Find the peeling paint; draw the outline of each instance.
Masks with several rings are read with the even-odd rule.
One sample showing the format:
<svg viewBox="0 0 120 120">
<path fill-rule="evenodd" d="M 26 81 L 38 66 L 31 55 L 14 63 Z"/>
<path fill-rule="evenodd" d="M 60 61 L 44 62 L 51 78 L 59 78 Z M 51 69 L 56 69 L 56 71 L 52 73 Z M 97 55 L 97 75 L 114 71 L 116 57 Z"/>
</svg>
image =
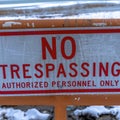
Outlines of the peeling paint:
<svg viewBox="0 0 120 120">
<path fill-rule="evenodd" d="M 105 100 L 109 99 L 107 98 L 109 97 L 105 97 Z"/>
<path fill-rule="evenodd" d="M 78 97 L 74 98 L 75 101 L 79 101 L 80 99 L 80 97 Z"/>
<path fill-rule="evenodd" d="M 31 24 L 27 23 L 27 27 L 30 27 L 30 25 Z"/>
<path fill-rule="evenodd" d="M 35 26 L 35 24 L 33 22 L 32 25 L 33 29 Z"/>
<path fill-rule="evenodd" d="M 107 24 L 105 23 L 93 23 L 93 26 L 107 26 Z"/>
<path fill-rule="evenodd" d="M 55 27 L 54 23 L 52 26 L 53 27 Z"/>
<path fill-rule="evenodd" d="M 9 21 L 5 22 L 2 26 L 3 27 L 12 27 L 12 25 L 21 25 L 23 23 L 20 22 Z"/>
</svg>

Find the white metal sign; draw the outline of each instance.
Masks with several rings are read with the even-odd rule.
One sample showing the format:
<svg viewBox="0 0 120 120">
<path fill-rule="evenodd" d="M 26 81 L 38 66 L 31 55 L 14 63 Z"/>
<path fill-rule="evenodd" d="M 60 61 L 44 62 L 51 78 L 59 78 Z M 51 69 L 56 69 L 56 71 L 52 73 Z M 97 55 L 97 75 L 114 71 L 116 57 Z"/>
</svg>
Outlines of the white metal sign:
<svg viewBox="0 0 120 120">
<path fill-rule="evenodd" d="M 73 94 L 106 94 L 104 93 L 113 94 L 120 94 L 120 28 L 77 28 L 69 29 L 71 28 L 63 28 L 59 29 L 50 29 L 12 30 L 0 31 L 0 91 L 0 95 L 14 95 L 12 96 L 19 95 L 57 95 L 68 94 L 66 95 Z"/>
</svg>

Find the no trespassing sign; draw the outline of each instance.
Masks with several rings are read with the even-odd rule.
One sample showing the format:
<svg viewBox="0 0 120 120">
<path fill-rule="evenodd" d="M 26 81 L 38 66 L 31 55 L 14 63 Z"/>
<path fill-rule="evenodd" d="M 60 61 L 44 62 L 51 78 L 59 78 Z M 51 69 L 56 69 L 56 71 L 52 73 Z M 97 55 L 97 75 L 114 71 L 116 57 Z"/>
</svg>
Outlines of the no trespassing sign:
<svg viewBox="0 0 120 120">
<path fill-rule="evenodd" d="M 120 50 L 119 46 L 120 42 L 119 37 L 120 39 L 120 28 L 60 28 L 56 28 L 52 29 L 40 29 L 10 30 L 0 31 L 0 55 L 1 53 L 0 61 L 0 80 L 1 80 L 0 84 L 1 88 L 0 91 L 0 95 L 57 95 L 61 95 L 66 94 L 64 95 L 75 94 L 102 94 L 106 93 L 111 94 L 119 94 L 120 92 L 119 85 L 120 87 Z"/>
</svg>

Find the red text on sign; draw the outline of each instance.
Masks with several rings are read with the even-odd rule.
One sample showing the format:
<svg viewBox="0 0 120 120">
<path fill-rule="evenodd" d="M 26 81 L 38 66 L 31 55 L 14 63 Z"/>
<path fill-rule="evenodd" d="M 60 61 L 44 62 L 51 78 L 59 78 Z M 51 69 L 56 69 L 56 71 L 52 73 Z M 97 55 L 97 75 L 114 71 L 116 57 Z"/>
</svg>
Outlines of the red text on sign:
<svg viewBox="0 0 120 120">
<path fill-rule="evenodd" d="M 119 77 L 120 75 L 120 62 L 116 62 L 110 63 L 109 62 L 103 63 L 102 62 L 98 63 L 94 62 L 90 64 L 91 63 L 86 62 L 80 63 L 78 64 L 74 62 L 70 62 L 72 63 L 66 64 L 60 63 L 56 65 L 52 63 L 41 64 L 39 63 L 34 65 L 28 64 L 21 64 L 23 65 L 13 64 L 8 65 L 6 64 L 0 65 L 0 73 L 3 79 L 11 78 L 12 79 L 22 79 L 20 78 L 29 79 L 35 78 L 39 79 L 43 77 L 50 78 L 54 75 L 54 77 L 58 78 L 62 77 L 66 78 L 67 77 L 75 78 L 76 77 L 87 77 L 91 76 L 96 77 L 103 77 L 101 76 L 108 77 L 110 75 L 114 77 Z"/>
<path fill-rule="evenodd" d="M 63 58 L 68 60 L 73 58 L 74 56 L 75 58 L 76 50 L 76 43 L 73 37 L 69 36 L 66 36 L 62 38 L 60 46 L 60 51 Z M 57 44 L 56 37 L 52 37 L 52 44 L 51 46 L 45 37 L 43 37 L 41 38 L 42 46 L 42 56 L 43 60 L 46 60 L 47 58 L 47 51 L 48 51 L 52 59 L 57 59 L 57 46 L 56 42 Z M 70 55 L 66 54 L 65 46 L 66 42 L 70 42 L 71 46 L 71 50 L 69 54 Z"/>
</svg>

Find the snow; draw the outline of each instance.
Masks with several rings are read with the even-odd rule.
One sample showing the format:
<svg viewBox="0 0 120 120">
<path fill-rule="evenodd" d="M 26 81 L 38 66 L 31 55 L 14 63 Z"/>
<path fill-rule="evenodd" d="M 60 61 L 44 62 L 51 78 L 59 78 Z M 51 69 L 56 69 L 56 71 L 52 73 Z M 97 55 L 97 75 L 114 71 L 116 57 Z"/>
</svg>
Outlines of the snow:
<svg viewBox="0 0 120 120">
<path fill-rule="evenodd" d="M 114 11 L 112 12 L 100 12 L 92 13 L 82 14 L 70 16 L 63 17 L 59 16 L 57 16 L 51 15 L 54 17 L 50 18 L 49 19 L 53 19 L 51 18 L 56 19 L 77 19 L 75 18 L 80 19 L 92 19 L 96 18 L 101 19 L 119 19 L 120 17 L 120 11 Z M 4 16 L 6 17 L 0 17 L 0 20 L 11 20 L 22 19 L 26 19 L 31 20 L 34 19 L 32 20 L 36 19 L 40 19 L 36 17 L 38 16 L 33 16 L 35 15 L 31 16 L 26 16 L 22 15 L 24 16 L 14 17 L 10 17 Z M 5 23 L 4 27 L 7 26 L 10 26 L 11 24 L 12 23 L 8 23 L 7 25 Z M 46 19 L 48 19 L 48 18 L 46 14 Z M 100 26 L 98 24 L 94 26 Z M 102 23 L 101 23 L 102 25 L 104 24 Z"/>
<path fill-rule="evenodd" d="M 111 108 L 109 108 L 109 109 L 104 106 L 89 106 L 84 109 L 80 110 L 81 109 L 76 109 L 74 112 L 74 114 L 75 116 L 86 115 L 88 114 L 96 118 L 97 118 L 101 115 L 108 114 L 112 114 L 110 115 L 116 116 L 117 120 L 120 120 L 120 106 L 114 106 Z"/>
<path fill-rule="evenodd" d="M 48 2 L 37 2 L 29 3 L 11 4 L 3 4 L 0 6 L 0 10 L 5 11 L 10 11 L 13 10 L 12 12 L 15 14 L 9 14 L 9 12 L 8 13 L 8 15 L 4 15 L 4 12 L 0 16 L 0 20 L 12 20 L 29 19 L 27 20 L 34 19 L 92 19 L 96 18 L 101 19 L 116 19 L 120 18 L 120 1 L 118 0 L 113 0 L 109 1 L 105 0 L 99 1 L 101 0 L 95 1 L 85 1 L 81 0 L 83 1 L 66 1 Z M 15 11 L 18 11 L 19 14 L 15 13 Z M 21 10 L 21 15 L 20 13 Z"/>
<path fill-rule="evenodd" d="M 36 6 L 40 8 L 54 7 L 61 6 L 71 5 L 75 4 L 80 3 L 82 2 L 77 2 L 71 1 L 69 2 L 63 2 L 65 3 L 61 2 L 59 2 L 55 3 L 57 2 L 49 3 L 51 2 L 47 2 L 43 3 L 45 2 L 37 3 L 38 2 L 33 3 L 21 4 L 11 4 L 13 5 L 9 4 L 4 4 L 0 6 L 0 8 L 12 8 L 21 9 L 22 6 L 22 9 L 26 8 L 30 9 L 28 8 L 32 9 L 30 8 L 34 9 Z"/>
<path fill-rule="evenodd" d="M 24 112 L 20 110 L 15 110 L 12 108 L 10 108 L 6 110 L 6 115 L 5 115 L 8 119 L 13 120 L 25 120 L 24 117 Z M 26 120 L 27 120 L 27 119 L 26 118 Z"/>
<path fill-rule="evenodd" d="M 117 19 L 117 18 L 120 18 L 120 11 L 109 11 L 109 12 L 95 12 L 95 13 L 79 14 L 78 17 L 82 19 L 83 18 L 84 19 L 85 18 L 85 19 L 94 19 L 95 18 L 101 19 L 104 18 L 104 19 Z M 73 16 L 72 18 L 74 17 L 74 18 L 78 16 Z M 71 17 L 70 18 L 71 18 Z"/>
<path fill-rule="evenodd" d="M 30 3 L 29 1 L 29 3 L 25 3 L 13 4 L 3 4 L 0 6 L 0 10 L 2 8 L 6 9 L 4 8 L 12 8 L 21 9 L 22 7 L 22 9 L 26 8 L 30 9 L 28 8 L 32 9 L 36 8 L 36 6 L 40 8 L 57 7 L 60 6 L 67 6 L 79 4 L 83 4 L 92 3 L 90 4 L 95 3 L 93 4 L 98 3 L 106 3 L 104 4 L 108 3 L 112 3 L 119 4 L 120 2 L 120 1 L 116 0 L 112 0 L 108 1 L 104 0 L 100 1 L 101 0 L 96 1 L 92 0 L 94 1 L 89 0 L 85 1 L 84 0 L 80 0 L 78 1 L 63 1 L 49 2 L 34 2 Z"/>
<path fill-rule="evenodd" d="M 28 117 L 27 118 L 26 120 L 31 120 L 29 119 L 36 120 L 47 120 L 50 115 L 48 114 L 44 114 L 39 112 L 37 109 L 34 108 L 29 110 L 24 114 Z"/>
<path fill-rule="evenodd" d="M 44 113 L 39 112 L 38 110 L 34 108 L 30 109 L 29 109 L 25 112 L 21 110 L 12 108 L 0 108 L 0 120 L 3 120 L 5 116 L 7 119 L 8 120 L 47 120 L 50 116 L 50 114 Z"/>
<path fill-rule="evenodd" d="M 15 109 L 11 107 L 12 108 L 0 108 L 0 120 L 4 120 L 2 119 L 7 118 L 7 120 L 47 120 L 49 119 L 51 115 L 47 113 L 43 113 L 39 112 L 36 108 L 33 108 L 29 109 L 25 112 L 21 110 L 17 109 Z M 102 115 L 109 114 L 117 117 L 115 118 L 118 120 L 120 120 L 120 106 L 112 106 L 109 108 L 108 108 L 104 106 L 89 106 L 85 108 L 80 110 L 81 109 L 78 109 L 74 110 L 73 114 L 76 116 L 80 116 L 83 115 L 83 116 L 88 114 L 96 118 L 98 118 Z"/>
<path fill-rule="evenodd" d="M 54 17 L 49 18 L 49 16 L 47 17 L 47 14 L 44 19 L 49 19 L 47 18 L 51 19 L 53 18 L 54 19 L 96 19 L 94 18 L 101 19 L 119 19 L 120 17 L 120 11 L 114 11 L 112 12 L 100 12 L 92 13 L 82 14 L 69 16 L 63 17 L 59 14 L 58 16 L 52 15 Z M 34 15 L 32 16 L 33 15 L 29 16 L 23 16 L 25 15 L 21 16 L 16 16 L 18 17 L 14 16 L 12 17 L 11 15 L 10 17 L 8 16 L 0 17 L 0 20 L 17 20 L 21 19 L 26 20 L 24 19 L 28 20 L 41 19 L 43 18 L 40 18 L 38 15 L 38 17 Z M 7 23 L 3 25 L 3 27 L 7 27 L 12 25 L 14 23 Z M 105 24 L 106 23 L 102 23 L 96 24 L 95 22 L 95 26 L 100 26 Z"/>
</svg>

